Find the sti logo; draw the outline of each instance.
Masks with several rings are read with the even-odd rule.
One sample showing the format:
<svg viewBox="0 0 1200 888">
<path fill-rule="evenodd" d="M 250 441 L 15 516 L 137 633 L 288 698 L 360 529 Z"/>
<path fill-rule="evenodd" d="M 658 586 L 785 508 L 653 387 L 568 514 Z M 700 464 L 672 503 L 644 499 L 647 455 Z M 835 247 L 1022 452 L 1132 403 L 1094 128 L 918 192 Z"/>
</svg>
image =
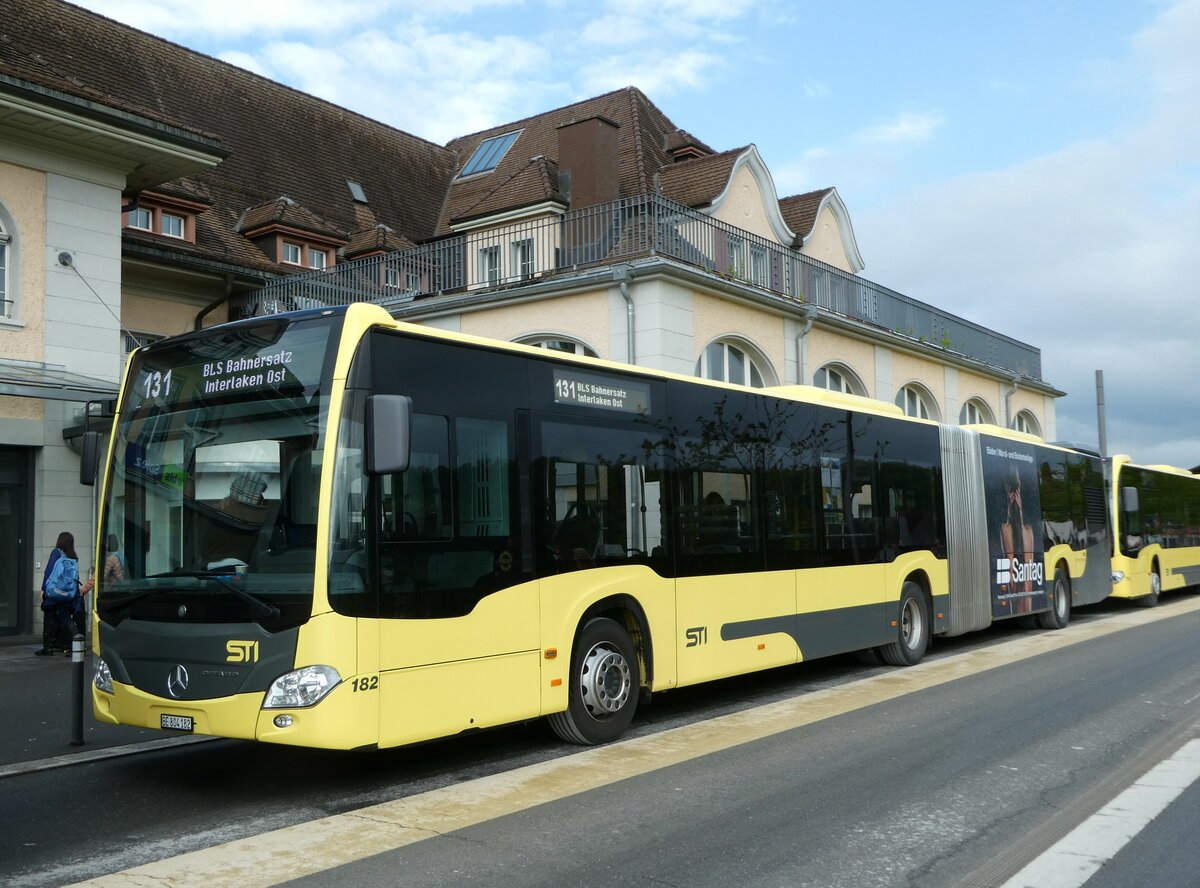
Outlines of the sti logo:
<svg viewBox="0 0 1200 888">
<path fill-rule="evenodd" d="M 1006 585 L 1012 582 L 1011 568 L 1012 560 L 1008 558 L 998 558 L 996 561 L 996 585 Z"/>
<path fill-rule="evenodd" d="M 259 661 L 259 641 L 229 640 L 226 645 L 227 655 L 226 661 L 233 663 L 251 663 Z"/>
</svg>

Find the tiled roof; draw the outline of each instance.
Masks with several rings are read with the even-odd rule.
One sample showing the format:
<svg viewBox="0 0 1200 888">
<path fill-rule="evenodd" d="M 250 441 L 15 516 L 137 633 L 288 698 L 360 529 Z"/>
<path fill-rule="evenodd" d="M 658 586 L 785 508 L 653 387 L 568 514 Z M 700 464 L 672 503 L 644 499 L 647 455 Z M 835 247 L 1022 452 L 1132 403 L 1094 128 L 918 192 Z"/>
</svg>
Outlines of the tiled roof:
<svg viewBox="0 0 1200 888">
<path fill-rule="evenodd" d="M 247 210 L 239 222 L 236 230 L 249 236 L 270 225 L 284 226 L 339 239 L 346 239 L 347 232 L 334 226 L 286 196 L 282 196 L 276 199 Z"/>
<path fill-rule="evenodd" d="M 347 258 L 352 258 L 374 252 L 392 252 L 410 249 L 415 246 L 411 241 L 396 233 L 386 225 L 378 225 L 352 233 L 348 242 L 343 249 Z"/>
<path fill-rule="evenodd" d="M 664 196 L 690 207 L 697 208 L 709 205 L 724 189 L 729 180 L 735 161 L 749 146 L 738 148 L 705 157 L 683 161 L 666 167 L 660 172 L 660 189 Z"/>
<path fill-rule="evenodd" d="M 558 127 L 592 117 L 603 117 L 618 125 L 619 195 L 626 196 L 652 191 L 655 173 L 671 162 L 666 136 L 679 130 L 641 91 L 631 86 L 622 89 L 524 119 L 496 126 L 484 131 L 452 140 L 447 146 L 456 153 L 458 160 L 455 170 L 460 169 L 484 140 L 518 130 L 520 134 L 495 169 L 488 173 L 452 181 L 438 232 L 448 233 L 453 222 L 500 208 L 499 199 L 491 199 L 498 182 L 507 182 L 538 156 L 557 164 Z M 535 194 L 510 192 L 505 195 L 523 204 L 531 203 Z"/>
<path fill-rule="evenodd" d="M 682 129 L 677 129 L 665 135 L 665 148 L 669 153 L 685 147 L 695 147 L 705 154 L 710 154 L 714 153 L 710 147 L 690 133 Z"/>
<path fill-rule="evenodd" d="M 0 67 L 19 76 L 204 133 L 214 133 L 231 155 L 217 166 L 193 177 L 215 206 L 197 217 L 197 253 L 203 257 L 251 267 L 279 269 L 234 227 L 243 211 L 285 194 L 336 230 L 347 232 L 362 228 L 345 179 L 362 183 L 375 217 L 412 241 L 421 241 L 433 236 L 455 160 L 452 151 L 220 61 L 56 0 L 24 0 L 6 4 L 0 23 Z"/>
<path fill-rule="evenodd" d="M 825 197 L 832 192 L 834 188 L 826 188 L 780 199 L 779 204 L 782 215 L 789 228 L 794 232 L 801 241 L 811 233 L 816 221 L 816 216 L 820 206 Z"/>
<path fill-rule="evenodd" d="M 556 201 L 565 205 L 567 202 L 560 193 L 558 185 L 558 165 L 543 156 L 537 156 L 528 160 L 524 166 L 518 167 L 506 178 L 494 178 L 490 180 L 493 190 L 484 194 L 476 205 L 464 208 L 456 222 L 490 215 L 498 211 L 515 209 L 549 201 Z"/>
</svg>

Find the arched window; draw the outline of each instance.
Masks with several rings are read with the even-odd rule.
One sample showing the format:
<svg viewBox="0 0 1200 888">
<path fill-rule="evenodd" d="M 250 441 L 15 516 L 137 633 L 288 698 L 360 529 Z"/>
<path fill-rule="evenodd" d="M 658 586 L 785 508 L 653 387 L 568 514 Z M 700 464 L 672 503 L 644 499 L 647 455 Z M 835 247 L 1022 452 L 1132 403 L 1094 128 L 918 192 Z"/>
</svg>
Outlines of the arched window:
<svg viewBox="0 0 1200 888">
<path fill-rule="evenodd" d="M 719 340 L 711 343 L 706 347 L 696 365 L 696 375 L 704 378 L 757 387 L 766 386 L 764 372 L 743 346 L 726 341 Z"/>
<path fill-rule="evenodd" d="M 895 402 L 907 415 L 924 419 L 936 420 L 940 418 L 936 403 L 927 389 L 915 383 L 910 383 L 899 390 Z"/>
<path fill-rule="evenodd" d="M 863 396 L 867 394 L 865 386 L 856 374 L 847 366 L 836 363 L 829 363 L 818 369 L 814 374 L 813 385 L 827 390 Z"/>
<path fill-rule="evenodd" d="M 522 344 L 529 345 L 563 353 L 594 357 L 598 357 L 597 353 L 587 345 L 565 337 L 539 336 L 518 340 Z"/>
<path fill-rule="evenodd" d="M 1027 410 L 1020 410 L 1014 418 L 1013 427 L 1017 431 L 1041 437 L 1040 425 L 1037 420 L 1031 412 Z"/>
<path fill-rule="evenodd" d="M 979 398 L 971 398 L 963 404 L 959 418 L 960 424 L 995 424 L 994 415 L 986 402 Z"/>
<path fill-rule="evenodd" d="M 0 320 L 13 320 L 18 319 L 16 258 L 17 254 L 15 234 L 15 228 L 4 207 L 0 204 Z"/>
</svg>

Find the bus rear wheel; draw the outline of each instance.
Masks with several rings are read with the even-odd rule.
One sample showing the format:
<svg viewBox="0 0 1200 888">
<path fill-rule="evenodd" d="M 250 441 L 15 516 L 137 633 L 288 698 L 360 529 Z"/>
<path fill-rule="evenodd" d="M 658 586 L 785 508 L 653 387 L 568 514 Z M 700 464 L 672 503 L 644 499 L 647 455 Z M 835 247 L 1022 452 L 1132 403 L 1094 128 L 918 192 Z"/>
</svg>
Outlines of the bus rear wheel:
<svg viewBox="0 0 1200 888">
<path fill-rule="evenodd" d="M 922 587 L 912 580 L 904 582 L 901 593 L 896 640 L 877 649 L 879 654 L 886 663 L 896 666 L 911 666 L 920 662 L 928 648 L 931 624 L 929 605 Z"/>
<path fill-rule="evenodd" d="M 1156 607 L 1160 602 L 1161 591 L 1162 587 L 1158 564 L 1154 563 L 1150 575 L 1150 594 L 1134 599 L 1137 604 L 1144 607 Z"/>
<path fill-rule="evenodd" d="M 637 705 L 640 688 L 637 653 L 627 631 L 616 621 L 606 618 L 596 618 L 588 622 L 581 631 L 573 650 L 569 679 L 569 700 L 567 711 L 550 715 L 548 721 L 554 732 L 565 741 L 582 745 L 595 745 L 610 742 L 621 736 L 631 722 Z"/>
<path fill-rule="evenodd" d="M 1050 591 L 1050 609 L 1036 615 L 1035 622 L 1039 628 L 1049 630 L 1058 630 L 1066 627 L 1070 617 L 1071 594 L 1069 580 L 1061 569 L 1056 569 Z"/>
</svg>

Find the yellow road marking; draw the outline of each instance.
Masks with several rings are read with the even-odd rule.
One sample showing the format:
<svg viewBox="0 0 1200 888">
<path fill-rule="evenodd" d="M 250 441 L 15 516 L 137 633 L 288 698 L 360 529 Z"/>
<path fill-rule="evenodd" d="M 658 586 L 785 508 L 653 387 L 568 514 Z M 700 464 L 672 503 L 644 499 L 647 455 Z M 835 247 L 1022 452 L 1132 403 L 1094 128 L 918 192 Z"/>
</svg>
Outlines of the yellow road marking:
<svg viewBox="0 0 1200 888">
<path fill-rule="evenodd" d="M 1150 610 L 1129 610 L 1086 625 L 1074 625 L 1061 632 L 1032 632 L 1008 642 L 865 678 L 834 688 L 824 689 L 714 719 L 592 749 L 558 759 L 285 828 L 151 863 L 78 884 L 95 888 L 184 886 L 262 888 L 330 869 L 480 823 L 912 693 L 1117 632 L 1200 610 L 1200 596 L 1189 596 Z"/>
</svg>

